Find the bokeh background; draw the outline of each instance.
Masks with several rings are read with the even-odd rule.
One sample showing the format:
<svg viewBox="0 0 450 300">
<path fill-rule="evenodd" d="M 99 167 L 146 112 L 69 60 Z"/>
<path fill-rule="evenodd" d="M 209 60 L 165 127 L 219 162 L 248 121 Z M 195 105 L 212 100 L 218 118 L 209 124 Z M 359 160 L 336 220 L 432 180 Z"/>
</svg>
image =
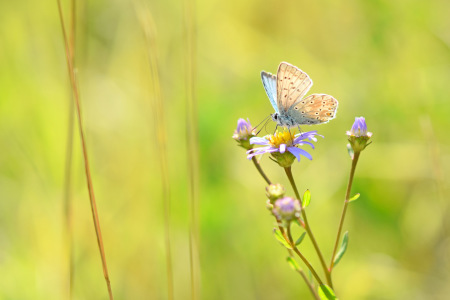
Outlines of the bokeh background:
<svg viewBox="0 0 450 300">
<path fill-rule="evenodd" d="M 140 1 L 77 1 L 76 61 L 88 150 L 113 291 L 117 299 L 168 299 L 165 239 L 159 148 L 152 108 L 152 81 L 147 54 L 156 52 L 163 98 L 170 181 L 170 233 L 175 299 L 191 299 L 189 251 L 190 213 L 189 195 L 190 186 L 186 140 L 187 81 L 194 79 L 198 109 L 199 196 L 196 211 L 199 243 L 195 263 L 199 299 L 311 299 L 302 279 L 285 263 L 286 251 L 272 238 L 273 219 L 265 208 L 265 184 L 243 152 L 231 138 L 238 118 L 249 118 L 254 125 L 273 112 L 260 81 L 260 70 L 275 72 L 281 60 L 289 62 L 306 71 L 315 83 L 310 92 L 331 94 L 339 100 L 338 117 L 327 125 L 313 126 L 326 138 L 318 140 L 312 162 L 305 159 L 294 165 L 293 172 L 300 190 L 310 189 L 313 197 L 308 213 L 311 225 L 328 261 L 330 257 L 343 202 L 350 164 L 346 148 L 346 134 L 356 116 L 365 116 L 374 142 L 361 156 L 352 193 L 361 193 L 360 199 L 350 206 L 344 228 L 351 233 L 348 251 L 333 273 L 337 295 L 342 299 L 447 299 L 450 289 L 450 250 L 448 190 L 450 107 L 449 97 L 450 61 L 450 2 L 442 0 L 424 1 L 251 1 L 150 1 L 145 4 L 153 17 L 157 36 L 152 47 L 147 44 L 136 12 L 142 9 Z M 24 1 L 1 1 L 0 7 L 0 299 L 69 299 L 69 244 L 73 240 L 73 299 L 108 299 L 91 217 L 78 132 L 75 126 L 70 196 L 73 236 L 67 231 L 64 200 L 64 186 L 71 94 L 56 1 Z M 287 185 L 283 171 L 266 157 L 260 162 L 272 180 Z M 195 42 L 195 79 L 187 75 L 187 41 Z M 186 5 L 195 13 L 196 35 L 186 40 Z M 301 247 L 319 269 L 308 240 Z M 70 3 L 63 2 L 65 17 L 69 20 Z"/>
</svg>

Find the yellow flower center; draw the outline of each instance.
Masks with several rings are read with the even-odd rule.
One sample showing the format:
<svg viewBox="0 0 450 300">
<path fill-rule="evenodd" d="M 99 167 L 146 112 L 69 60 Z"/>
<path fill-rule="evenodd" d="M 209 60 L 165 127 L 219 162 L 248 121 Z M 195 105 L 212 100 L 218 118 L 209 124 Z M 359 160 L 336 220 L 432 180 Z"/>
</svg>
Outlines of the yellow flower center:
<svg viewBox="0 0 450 300">
<path fill-rule="evenodd" d="M 281 144 L 285 144 L 288 146 L 292 146 L 293 142 L 295 138 L 294 134 L 292 134 L 288 131 L 285 131 L 281 132 L 277 132 L 273 135 L 271 135 L 268 137 L 267 138 L 272 147 L 278 148 Z"/>
</svg>

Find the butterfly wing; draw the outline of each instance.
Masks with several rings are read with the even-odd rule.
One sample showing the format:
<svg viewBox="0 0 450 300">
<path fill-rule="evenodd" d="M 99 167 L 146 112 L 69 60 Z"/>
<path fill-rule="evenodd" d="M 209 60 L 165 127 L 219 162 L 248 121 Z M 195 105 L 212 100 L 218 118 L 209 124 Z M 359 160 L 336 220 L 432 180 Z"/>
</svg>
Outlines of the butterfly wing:
<svg viewBox="0 0 450 300">
<path fill-rule="evenodd" d="M 298 68 L 286 62 L 282 62 L 279 66 L 277 73 L 277 105 L 279 109 L 281 114 L 286 113 L 293 104 L 297 102 L 308 92 L 311 87 L 313 83 L 309 76 L 304 72 Z"/>
<path fill-rule="evenodd" d="M 261 75 L 262 81 L 267 95 L 274 109 L 277 114 L 279 112 L 276 99 L 277 99 L 277 84 L 276 75 L 271 75 L 273 74 L 263 71 L 262 70 Z"/>
<path fill-rule="evenodd" d="M 335 118 L 338 106 L 338 101 L 333 97 L 329 95 L 323 94 L 313 94 L 298 101 L 293 105 L 290 108 L 286 114 L 293 119 L 299 126 L 305 124 L 307 125 L 325 123 Z"/>
</svg>

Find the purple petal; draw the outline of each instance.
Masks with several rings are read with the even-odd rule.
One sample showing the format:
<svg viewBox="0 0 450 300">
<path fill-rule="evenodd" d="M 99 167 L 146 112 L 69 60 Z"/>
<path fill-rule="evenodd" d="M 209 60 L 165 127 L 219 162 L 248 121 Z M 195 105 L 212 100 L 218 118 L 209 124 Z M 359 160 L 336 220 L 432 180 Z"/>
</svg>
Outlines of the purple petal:
<svg viewBox="0 0 450 300">
<path fill-rule="evenodd" d="M 367 126 L 365 122 L 365 118 L 363 117 L 356 117 L 353 125 L 351 130 L 354 135 L 357 136 L 362 136 L 366 134 L 367 130 Z"/>
<path fill-rule="evenodd" d="M 311 132 L 306 132 L 302 133 L 295 138 L 294 140 L 294 144 L 295 144 L 302 140 L 306 139 L 310 139 L 314 138 L 315 135 L 319 135 L 317 133 L 317 131 L 309 131 Z"/>
<path fill-rule="evenodd" d="M 251 149 L 247 151 L 247 154 L 250 154 L 252 152 L 264 152 L 269 149 L 271 149 L 271 147 L 269 146 L 266 147 L 256 148 Z"/>
<path fill-rule="evenodd" d="M 250 139 L 250 144 L 265 145 L 269 145 L 268 140 L 263 137 L 253 137 L 251 138 Z"/>
<path fill-rule="evenodd" d="M 249 119 L 247 117 L 247 122 L 245 119 L 241 118 L 240 118 L 237 123 L 237 131 L 243 131 L 247 129 L 252 129 Z"/>
<path fill-rule="evenodd" d="M 248 155 L 247 158 L 250 159 L 254 156 L 259 155 L 261 155 L 267 153 L 278 152 L 278 149 L 270 147 L 263 147 L 265 148 L 260 148 L 252 149 L 248 151 L 247 152 Z M 252 150 L 254 150 L 254 152 L 252 153 L 249 152 Z"/>
<path fill-rule="evenodd" d="M 295 147 L 288 147 L 288 151 L 290 152 L 296 157 L 299 162 L 300 160 L 300 155 L 302 155 L 309 159 L 310 160 L 312 160 L 312 156 L 306 151 L 302 149 Z"/>
<path fill-rule="evenodd" d="M 302 145 L 306 144 L 309 145 L 314 149 L 315 149 L 314 145 L 310 142 L 302 141 L 295 144 L 298 145 Z"/>
<path fill-rule="evenodd" d="M 286 144 L 281 144 L 279 149 L 280 153 L 282 153 L 283 154 L 286 150 Z"/>
<path fill-rule="evenodd" d="M 258 154 L 253 153 L 251 155 L 250 153 L 247 157 L 248 160 L 249 158 L 249 160 L 253 157 L 257 155 Z"/>
</svg>

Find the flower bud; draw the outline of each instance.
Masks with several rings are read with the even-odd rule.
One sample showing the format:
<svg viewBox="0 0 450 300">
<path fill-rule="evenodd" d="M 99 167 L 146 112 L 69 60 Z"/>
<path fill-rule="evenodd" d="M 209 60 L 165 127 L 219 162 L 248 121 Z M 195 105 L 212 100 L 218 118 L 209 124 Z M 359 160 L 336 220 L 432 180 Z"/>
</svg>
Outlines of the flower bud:
<svg viewBox="0 0 450 300">
<path fill-rule="evenodd" d="M 372 133 L 367 131 L 367 126 L 364 117 L 356 117 L 353 125 L 350 131 L 346 131 L 349 138 L 350 145 L 354 153 L 358 153 L 365 149 L 370 143 L 367 143 L 371 137 Z"/>
<path fill-rule="evenodd" d="M 237 127 L 232 137 L 234 139 L 238 142 L 239 146 L 240 146 L 248 150 L 253 148 L 253 144 L 252 146 L 249 141 L 251 137 L 255 136 L 254 130 L 251 125 L 248 119 L 247 120 L 247 121 L 242 118 L 238 120 Z"/>
<path fill-rule="evenodd" d="M 275 201 L 273 211 L 272 211 L 275 216 L 280 219 L 287 221 L 291 221 L 291 220 L 300 216 L 301 207 L 299 201 L 290 197 L 285 197 Z"/>
<path fill-rule="evenodd" d="M 281 184 L 277 183 L 278 184 L 270 184 L 270 185 L 266 187 L 266 194 L 272 204 L 277 200 L 283 197 L 285 193 L 285 189 Z"/>
</svg>

